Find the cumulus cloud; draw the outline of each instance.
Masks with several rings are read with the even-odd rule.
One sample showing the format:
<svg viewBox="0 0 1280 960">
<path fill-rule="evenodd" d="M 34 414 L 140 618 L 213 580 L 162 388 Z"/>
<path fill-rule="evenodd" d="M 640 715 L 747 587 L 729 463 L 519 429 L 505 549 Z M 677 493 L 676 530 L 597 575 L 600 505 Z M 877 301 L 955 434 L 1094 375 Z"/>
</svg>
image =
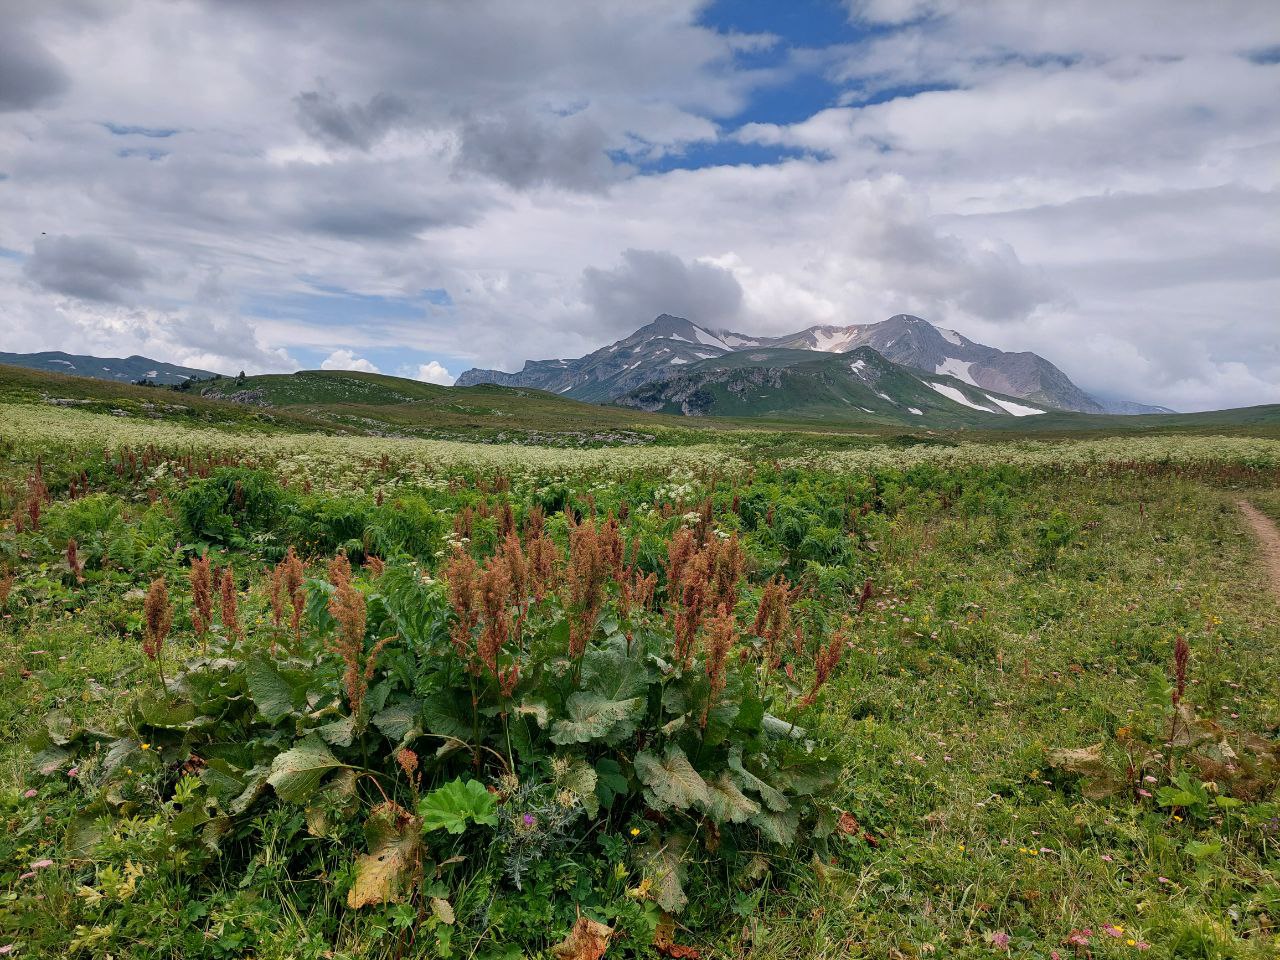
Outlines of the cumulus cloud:
<svg viewBox="0 0 1280 960">
<path fill-rule="evenodd" d="M 695 261 L 686 262 L 676 255 L 665 251 L 627 249 L 622 252 L 620 265 L 609 269 L 586 267 L 582 276 L 584 298 L 604 329 L 628 330 L 647 322 L 663 312 L 695 319 L 700 323 L 721 326 L 732 322 L 737 316 L 743 300 L 743 289 L 731 271 L 715 264 Z"/>
<path fill-rule="evenodd" d="M 131 292 L 140 291 L 154 272 L 133 249 L 119 241 L 101 237 L 76 237 L 62 235 L 42 238 L 35 241 L 32 254 L 25 262 L 26 275 L 29 279 L 47 290 L 89 300 L 118 302 Z"/>
<path fill-rule="evenodd" d="M 61 63 L 30 33 L 8 22 L 0 32 L 0 112 L 26 110 L 43 106 L 56 101 L 70 86 L 69 78 Z"/>
<path fill-rule="evenodd" d="M 1092 0 L 847 0 L 852 31 L 827 46 L 711 23 L 734 7 L 691 0 L 404 4 L 401 0 L 151 4 L 68 2 L 10 5 L 0 40 L 0 242 L 8 348 L 138 353 L 223 371 L 296 368 L 290 351 L 349 352 L 351 363 L 400 349 L 405 371 L 474 365 L 517 369 L 525 358 L 581 355 L 665 311 L 748 332 L 781 333 L 816 323 L 868 322 L 911 311 L 1007 349 L 1040 351 L 1089 389 L 1187 409 L 1280 399 L 1276 338 L 1280 245 L 1280 63 L 1280 24 L 1268 3 L 1137 0 L 1100 9 Z M 280 313 L 279 296 L 345 290 L 350 312 L 312 297 L 313 313 Z M 447 302 L 418 303 L 422 290 L 447 291 Z M 364 315 L 359 304 L 417 304 Z M 182 133 L 141 143 L 147 131 Z M 790 96 L 819 86 L 831 96 Z"/>
<path fill-rule="evenodd" d="M 321 370 L 357 371 L 371 373 L 380 373 L 379 369 L 371 362 L 364 358 L 355 356 L 352 350 L 342 348 L 333 351 L 321 364 Z"/>
<path fill-rule="evenodd" d="M 418 366 L 414 378 L 424 382 L 447 386 L 452 384 L 457 377 L 436 360 Z"/>
<path fill-rule="evenodd" d="M 517 189 L 550 184 L 577 190 L 598 190 L 619 177 L 626 167 L 617 168 L 606 153 L 607 139 L 605 131 L 588 116 L 537 117 L 526 114 L 507 113 L 467 119 L 460 128 L 459 168 L 487 174 Z"/>
<path fill-rule="evenodd" d="M 294 99 L 300 124 L 306 132 L 320 141 L 333 145 L 344 145 L 367 151 L 395 125 L 409 116 L 409 109 L 405 102 L 394 94 L 378 92 L 364 104 L 353 103 L 341 104 L 333 91 L 322 88 L 299 93 Z"/>
</svg>

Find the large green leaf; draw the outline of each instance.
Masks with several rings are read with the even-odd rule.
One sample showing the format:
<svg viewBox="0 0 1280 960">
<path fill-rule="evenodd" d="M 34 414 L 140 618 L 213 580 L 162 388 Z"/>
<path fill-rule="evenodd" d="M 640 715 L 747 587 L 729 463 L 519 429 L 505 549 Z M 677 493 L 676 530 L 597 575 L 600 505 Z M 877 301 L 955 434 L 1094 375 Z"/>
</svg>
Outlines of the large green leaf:
<svg viewBox="0 0 1280 960">
<path fill-rule="evenodd" d="M 750 771 L 744 766 L 740 750 L 735 749 L 730 751 L 729 766 L 735 780 L 741 788 L 753 791 L 758 794 L 766 807 L 775 812 L 784 812 L 789 809 L 790 803 L 782 793 Z"/>
<path fill-rule="evenodd" d="M 760 806 L 744 794 L 733 781 L 727 771 L 722 771 L 715 779 L 707 781 L 709 800 L 705 807 L 707 814 L 718 823 L 730 822 L 735 823 L 743 823 L 760 812 Z"/>
<path fill-rule="evenodd" d="M 369 853 L 358 856 L 355 863 L 355 879 L 348 893 L 348 906 L 355 909 L 368 905 L 402 901 L 410 891 L 421 869 L 422 841 L 418 820 L 398 805 L 388 802 L 377 807 L 365 825 Z"/>
<path fill-rule="evenodd" d="M 417 700 L 405 700 L 393 704 L 373 715 L 372 723 L 387 739 L 397 744 L 402 744 L 411 732 L 417 730 L 417 715 L 422 706 Z"/>
<path fill-rule="evenodd" d="M 261 714 L 268 723 L 275 724 L 294 710 L 293 689 L 274 663 L 261 656 L 255 656 L 248 661 L 245 668 L 245 677 L 251 698 Z"/>
<path fill-rule="evenodd" d="M 458 778 L 427 794 L 419 803 L 419 812 L 424 833 L 442 828 L 452 834 L 462 834 L 470 822 L 492 826 L 497 824 L 496 799 L 478 780 L 463 780 Z"/>
<path fill-rule="evenodd" d="M 644 699 L 639 697 L 623 700 L 611 700 L 593 692 L 580 691 L 570 695 L 566 704 L 569 718 L 556 720 L 553 724 L 550 739 L 558 745 L 564 745 L 600 741 L 613 745 L 633 735 L 644 710 Z"/>
<path fill-rule="evenodd" d="M 684 855 L 691 841 L 684 834 L 676 834 L 659 841 L 656 837 L 638 852 L 640 869 L 645 879 L 649 882 L 651 895 L 660 908 L 668 913 L 678 913 L 687 905 L 688 899 L 682 885 L 685 879 Z"/>
<path fill-rule="evenodd" d="M 660 811 L 670 809 L 688 809 L 696 805 L 705 807 L 712 800 L 705 780 L 692 766 L 683 750 L 676 746 L 669 746 L 662 757 L 649 751 L 642 751 L 634 758 L 634 767 L 637 777 L 644 786 L 646 800 L 653 809 Z"/>
<path fill-rule="evenodd" d="M 421 713 L 424 729 L 431 734 L 465 740 L 472 735 L 469 709 L 463 707 L 449 692 L 441 691 L 425 698 L 422 705 Z"/>
<path fill-rule="evenodd" d="M 794 843 L 799 820 L 797 811 L 791 810 L 780 812 L 766 809 L 761 809 L 749 822 L 758 827 L 765 838 L 779 845 L 789 846 Z"/>
<path fill-rule="evenodd" d="M 591 650 L 584 655 L 582 665 L 582 679 L 584 688 L 598 694 L 604 699 L 616 701 L 625 700 L 643 695 L 652 679 L 648 666 L 642 661 L 627 656 L 624 648 L 619 646 L 600 650 Z"/>
<path fill-rule="evenodd" d="M 321 739 L 313 734 L 306 737 L 291 749 L 274 758 L 267 781 L 284 801 L 303 804 L 309 798 L 329 772 L 344 765 L 331 752 Z"/>
</svg>

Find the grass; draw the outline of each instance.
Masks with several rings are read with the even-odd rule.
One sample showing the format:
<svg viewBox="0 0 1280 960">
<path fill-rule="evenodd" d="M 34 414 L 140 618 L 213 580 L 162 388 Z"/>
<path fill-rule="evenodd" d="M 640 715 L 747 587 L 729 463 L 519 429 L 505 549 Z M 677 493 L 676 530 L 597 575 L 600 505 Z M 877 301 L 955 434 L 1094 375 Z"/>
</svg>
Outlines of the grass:
<svg viewBox="0 0 1280 960">
<path fill-rule="evenodd" d="M 870 576 L 877 593 L 853 624 L 843 665 L 824 694 L 810 734 L 833 745 L 839 774 L 834 801 L 861 825 L 820 860 L 802 843 L 760 884 L 731 882 L 717 854 L 699 846 L 689 867 L 704 883 L 676 932 L 708 956 L 760 959 L 1024 957 L 1269 958 L 1280 954 L 1280 818 L 1274 794 L 1200 815 L 1128 796 L 1086 800 L 1077 778 L 1049 766 L 1049 750 L 1102 744 L 1114 763 L 1123 729 L 1151 726 L 1150 675 L 1168 675 L 1176 636 L 1191 647 L 1187 701 L 1228 730 L 1275 740 L 1280 732 L 1280 610 L 1258 586 L 1254 548 L 1234 503 L 1243 496 L 1280 520 L 1280 490 L 1244 472 L 1197 480 L 1178 468 L 1025 472 L 1012 463 L 1007 476 L 966 488 L 957 468 L 937 468 L 912 495 L 892 499 L 902 475 L 880 474 L 876 510 L 857 522 L 858 547 L 848 559 L 806 566 L 804 615 L 833 622 L 853 611 L 858 585 Z M 294 874 L 283 842 L 288 823 L 263 816 L 251 870 L 166 882 L 146 901 L 120 896 L 110 921 L 86 921 L 83 887 L 108 890 L 101 868 L 65 865 L 65 821 L 39 818 L 47 785 L 32 776 L 26 737 L 50 709 L 92 725 L 117 719 L 151 676 L 138 643 L 147 570 L 119 569 L 108 582 L 80 591 L 60 587 L 59 544 L 24 540 L 26 556 L 3 554 L 20 572 L 18 604 L 0 616 L 0 873 L 0 921 L 32 897 L 43 897 L 43 935 L 67 956 L 172 957 L 192 954 L 159 932 L 193 931 L 214 957 L 397 957 L 396 908 L 352 914 L 334 895 L 304 901 L 300 889 L 332 890 L 342 877 Z M 688 485 L 687 498 L 767 495 L 783 514 L 791 501 L 821 512 L 821 485 L 849 475 L 812 466 L 772 475 L 767 445 L 751 466 L 666 480 L 633 476 L 535 476 L 513 495 L 542 494 L 557 484 L 607 503 Z M 625 865 L 585 857 L 546 864 L 553 877 L 543 894 L 512 899 L 510 908 L 542 934 L 527 949 L 544 949 L 564 934 L 576 874 L 604 875 Z M 142 862 L 154 825 L 141 815 L 111 850 L 111 863 Z M 479 495 L 466 483 L 422 487 L 448 518 Z M 133 528 L 148 508 L 144 482 L 111 486 Z M 0 464 L 0 485 L 20 482 L 33 465 L 27 451 L 14 448 Z M 308 423 L 303 406 L 333 402 L 326 381 L 279 413 Z M 262 567 L 266 540 L 229 553 L 244 571 Z M 793 446 L 824 453 L 829 437 L 788 433 Z M 284 420 L 262 425 L 247 410 L 232 429 L 281 431 Z M 223 404 L 174 394 L 202 415 L 220 416 Z M 171 663 L 195 649 L 189 636 L 175 631 Z M 47 857 L 57 865 L 24 880 L 27 865 Z M 493 936 L 474 955 L 505 958 Z M 653 953 L 620 943 L 605 958 Z M 425 937 L 407 956 L 440 956 Z M 451 890 L 460 919 L 473 894 Z M 104 383 L 103 402 L 117 402 L 121 388 Z M 1087 949 L 1063 943 L 1089 929 Z M 382 407 L 414 403 L 383 395 Z M 777 559 L 759 546 L 757 563 Z M 7 523 L 0 542 L 14 543 Z"/>
</svg>

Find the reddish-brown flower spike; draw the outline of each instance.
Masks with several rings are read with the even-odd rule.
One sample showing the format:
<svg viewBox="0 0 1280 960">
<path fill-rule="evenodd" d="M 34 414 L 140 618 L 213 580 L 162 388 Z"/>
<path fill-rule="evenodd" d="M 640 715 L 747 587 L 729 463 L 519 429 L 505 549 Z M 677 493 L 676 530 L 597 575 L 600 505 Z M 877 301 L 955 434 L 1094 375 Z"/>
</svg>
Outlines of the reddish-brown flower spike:
<svg viewBox="0 0 1280 960">
<path fill-rule="evenodd" d="M 1172 704 L 1176 707 L 1181 701 L 1185 693 L 1187 674 L 1190 652 L 1189 644 L 1184 636 L 1179 635 L 1176 639 L 1174 655 L 1175 679 L 1175 686 L 1172 696 Z"/>
<path fill-rule="evenodd" d="M 66 561 L 69 569 L 73 577 L 77 584 L 82 584 L 86 581 L 83 575 L 83 565 L 78 556 L 78 546 L 75 538 L 69 538 L 66 549 Z"/>
<path fill-rule="evenodd" d="M 856 606 L 856 612 L 860 614 L 864 609 L 866 604 L 872 596 L 873 592 L 873 582 L 871 578 L 867 576 L 861 590 Z"/>
<path fill-rule="evenodd" d="M 0 608 L 5 607 L 11 594 L 15 578 L 14 574 L 11 570 L 5 569 L 0 575 Z"/>
<path fill-rule="evenodd" d="M 152 581 L 144 602 L 144 636 L 142 648 L 145 656 L 157 664 L 157 669 L 162 689 L 167 686 L 164 679 L 162 656 L 163 647 L 172 624 L 172 611 L 169 601 L 166 583 L 163 577 L 158 577 Z"/>
<path fill-rule="evenodd" d="M 465 661 L 469 662 L 474 654 L 473 633 L 479 622 L 479 598 L 478 567 L 473 558 L 459 547 L 445 565 L 444 575 L 449 587 L 450 604 L 455 614 L 455 621 L 451 629 L 451 637 L 456 653 Z"/>
<path fill-rule="evenodd" d="M 305 593 L 302 589 L 305 577 L 305 569 L 293 546 L 290 546 L 284 559 L 279 566 L 280 574 L 280 588 L 285 598 L 287 598 L 292 608 L 290 626 L 296 637 L 300 637 L 302 616 L 305 606 Z"/>
<path fill-rule="evenodd" d="M 189 571 L 189 580 L 192 597 L 192 608 L 191 615 L 193 630 L 203 639 L 213 622 L 212 601 L 213 582 L 211 567 L 206 554 L 192 560 Z"/>
<path fill-rule="evenodd" d="M 786 580 L 779 576 L 770 579 L 765 585 L 751 633 L 764 640 L 764 661 L 770 669 L 775 669 L 780 664 L 784 639 L 790 634 L 792 628 L 791 607 L 795 595 Z"/>
<path fill-rule="evenodd" d="M 479 579 L 480 602 L 482 611 L 482 628 L 476 651 L 479 660 L 496 680 L 500 673 L 499 660 L 502 649 L 510 637 L 511 623 L 512 582 L 508 568 L 501 557 L 495 556 L 490 558 L 481 572 Z"/>
<path fill-rule="evenodd" d="M 820 648 L 815 660 L 815 673 L 813 682 L 809 691 L 800 701 L 801 706 L 808 706 L 814 703 L 820 690 L 830 678 L 841 660 L 846 642 L 846 637 L 843 631 L 837 631 L 825 648 Z"/>
<path fill-rule="evenodd" d="M 734 616 L 727 608 L 722 606 L 715 617 L 708 624 L 704 639 L 705 671 L 709 681 L 709 691 L 701 719 L 701 725 L 705 728 L 708 720 L 709 712 L 718 702 L 727 682 L 727 666 L 737 638 L 737 626 Z"/>
<path fill-rule="evenodd" d="M 334 590 L 328 602 L 328 610 L 339 626 L 330 645 L 344 662 L 343 683 L 351 714 L 359 714 L 367 687 L 361 662 L 364 651 L 367 612 L 364 595 L 352 584 L 350 564 L 344 552 L 339 552 L 328 565 L 329 578 Z M 371 654 L 369 662 L 373 662 L 385 643 L 380 641 Z"/>
<path fill-rule="evenodd" d="M 572 528 L 570 535 L 570 555 L 565 579 L 566 603 L 571 609 L 569 653 L 572 660 L 581 657 L 597 625 L 604 596 L 609 567 L 599 529 L 593 519 L 586 519 Z"/>
</svg>

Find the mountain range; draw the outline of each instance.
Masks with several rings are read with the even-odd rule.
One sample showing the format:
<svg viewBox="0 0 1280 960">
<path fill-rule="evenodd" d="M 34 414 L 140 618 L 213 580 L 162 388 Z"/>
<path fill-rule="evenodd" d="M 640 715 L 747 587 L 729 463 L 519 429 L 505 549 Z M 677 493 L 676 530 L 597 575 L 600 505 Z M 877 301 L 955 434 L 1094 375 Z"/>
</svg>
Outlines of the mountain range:
<svg viewBox="0 0 1280 960">
<path fill-rule="evenodd" d="M 85 355 L 72 355 L 57 350 L 24 354 L 0 352 L 0 364 L 126 383 L 133 383 L 144 380 L 162 385 L 178 385 L 186 381 L 211 379 L 219 375 L 208 371 L 176 365 L 135 355 L 127 358 L 103 358 Z"/>
<path fill-rule="evenodd" d="M 814 353 L 832 354 L 872 363 L 866 354 L 851 355 L 865 347 L 898 366 L 957 381 L 953 388 L 977 404 L 1001 409 L 997 402 L 979 398 L 993 394 L 1030 402 L 1027 408 L 1039 413 L 1049 409 L 1086 413 L 1166 413 L 1168 408 L 1096 398 L 1085 392 L 1050 361 L 1032 352 L 1008 352 L 976 342 L 955 331 L 938 327 L 919 317 L 900 314 L 878 323 L 843 326 L 814 326 L 783 337 L 759 337 L 702 326 L 665 313 L 627 337 L 577 359 L 529 360 L 518 373 L 479 369 L 466 370 L 456 381 L 457 387 L 486 383 L 540 389 L 591 402 L 612 402 L 649 409 L 671 409 L 676 395 L 686 395 L 679 403 L 682 412 L 728 414 L 726 402 L 688 404 L 688 397 L 702 386 L 737 384 L 736 395 L 744 396 L 751 378 L 772 384 L 765 392 L 782 390 L 783 371 L 790 387 L 765 406 L 780 405 L 804 378 L 822 373 L 833 375 L 838 368 L 815 361 Z M 715 394 L 713 390 L 701 396 L 703 401 Z"/>
</svg>

